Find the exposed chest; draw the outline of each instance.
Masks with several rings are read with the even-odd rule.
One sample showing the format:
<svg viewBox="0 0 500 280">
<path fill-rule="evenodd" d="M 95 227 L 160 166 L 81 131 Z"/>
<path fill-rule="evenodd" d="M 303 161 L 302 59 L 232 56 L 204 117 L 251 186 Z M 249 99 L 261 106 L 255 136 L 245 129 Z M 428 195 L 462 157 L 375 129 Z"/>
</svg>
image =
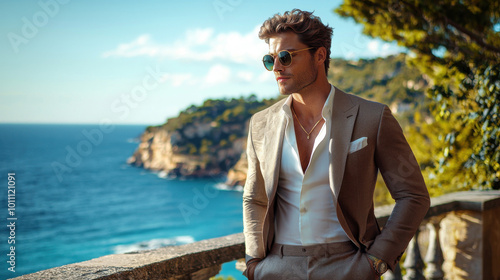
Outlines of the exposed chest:
<svg viewBox="0 0 500 280">
<path fill-rule="evenodd" d="M 314 148 L 316 139 L 320 133 L 324 124 L 324 120 L 321 120 L 315 128 L 311 131 L 309 135 L 304 130 L 297 122 L 294 122 L 294 127 L 297 149 L 299 156 L 302 169 L 304 173 L 309 165 Z"/>
</svg>

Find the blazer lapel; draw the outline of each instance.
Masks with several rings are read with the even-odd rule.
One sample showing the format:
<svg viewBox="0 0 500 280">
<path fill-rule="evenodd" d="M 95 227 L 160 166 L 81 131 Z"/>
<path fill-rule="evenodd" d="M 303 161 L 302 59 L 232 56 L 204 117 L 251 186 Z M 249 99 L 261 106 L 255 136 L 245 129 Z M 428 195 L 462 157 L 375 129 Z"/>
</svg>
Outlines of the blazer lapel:
<svg viewBox="0 0 500 280">
<path fill-rule="evenodd" d="M 263 169 L 267 173 L 263 174 L 266 191 L 269 203 L 273 201 L 277 189 L 279 173 L 281 161 L 281 155 L 285 130 L 285 117 L 281 110 L 281 106 L 277 106 L 275 111 L 270 111 L 267 118 L 266 133 L 264 137 L 265 165 L 267 165 Z"/>
<path fill-rule="evenodd" d="M 330 186 L 336 198 L 338 198 L 342 182 L 345 169 L 345 165 L 348 153 L 351 138 L 358 111 L 359 105 L 352 102 L 352 101 L 347 94 L 336 88 L 334 98 L 332 117 L 332 124 L 330 140 L 329 144 L 332 155 L 330 158 Z"/>
</svg>

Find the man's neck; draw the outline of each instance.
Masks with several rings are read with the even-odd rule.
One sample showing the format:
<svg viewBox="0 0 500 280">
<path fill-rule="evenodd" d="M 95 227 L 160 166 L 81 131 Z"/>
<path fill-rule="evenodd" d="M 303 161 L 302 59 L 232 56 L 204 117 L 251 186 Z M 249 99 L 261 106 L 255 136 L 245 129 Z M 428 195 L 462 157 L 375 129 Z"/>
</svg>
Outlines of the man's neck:
<svg viewBox="0 0 500 280">
<path fill-rule="evenodd" d="M 299 115 L 304 119 L 315 120 L 320 116 L 325 102 L 328 97 L 331 90 L 331 85 L 326 81 L 317 86 L 304 91 L 299 93 L 292 93 L 293 102 L 292 102 L 295 112 Z"/>
</svg>

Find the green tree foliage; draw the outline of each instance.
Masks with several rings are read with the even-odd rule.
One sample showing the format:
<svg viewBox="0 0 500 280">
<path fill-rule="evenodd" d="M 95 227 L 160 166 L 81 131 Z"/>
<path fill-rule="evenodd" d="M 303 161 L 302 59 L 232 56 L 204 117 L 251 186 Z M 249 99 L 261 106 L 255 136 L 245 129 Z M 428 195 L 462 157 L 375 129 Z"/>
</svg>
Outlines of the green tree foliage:
<svg viewBox="0 0 500 280">
<path fill-rule="evenodd" d="M 383 58 L 371 59 L 361 59 L 358 61 L 349 61 L 342 59 L 332 59 L 329 75 L 329 82 L 343 90 L 371 100 L 390 105 L 397 110 L 399 106 L 398 119 L 403 125 L 407 125 L 413 122 L 412 114 L 416 111 L 427 109 L 420 108 L 425 101 L 425 97 L 422 91 L 428 87 L 427 81 L 423 78 L 421 72 L 414 68 L 408 66 L 405 61 L 407 57 L 404 53 Z"/>
<path fill-rule="evenodd" d="M 232 276 L 228 276 L 225 278 L 222 276 L 213 276 L 215 277 L 211 277 L 210 280 L 234 280 L 236 279 Z"/>
<path fill-rule="evenodd" d="M 500 2 L 496 0 L 485 0 L 481 1 L 469 0 L 460 1 L 452 0 L 421 1 L 417 0 L 346 0 L 336 11 L 341 16 L 352 18 L 363 25 L 365 34 L 388 41 L 397 41 L 399 45 L 409 48 L 412 58 L 409 63 L 418 67 L 431 81 L 431 86 L 427 92 L 432 101 L 429 107 L 436 120 L 413 128 L 413 132 L 424 133 L 423 143 L 433 144 L 427 149 L 435 159 L 432 168 L 428 168 L 432 186 L 440 188 L 442 192 L 460 189 L 500 189 L 500 37 Z"/>
<path fill-rule="evenodd" d="M 271 105 L 276 100 L 265 100 L 259 101 L 256 96 L 253 94 L 247 97 L 244 97 L 228 99 L 209 99 L 203 102 L 201 106 L 192 105 L 179 113 L 178 117 L 169 118 L 166 123 L 161 126 L 170 131 L 182 131 L 187 125 L 197 123 L 213 123 L 213 126 L 218 127 L 229 124 L 239 124 L 246 121 L 256 112 L 267 106 Z"/>
</svg>

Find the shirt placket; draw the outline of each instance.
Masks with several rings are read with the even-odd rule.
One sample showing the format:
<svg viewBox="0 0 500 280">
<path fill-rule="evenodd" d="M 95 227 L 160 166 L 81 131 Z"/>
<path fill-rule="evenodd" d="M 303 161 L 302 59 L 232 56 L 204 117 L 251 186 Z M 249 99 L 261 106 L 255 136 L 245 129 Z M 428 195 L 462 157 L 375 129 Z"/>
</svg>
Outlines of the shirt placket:
<svg viewBox="0 0 500 280">
<path fill-rule="evenodd" d="M 300 196 L 299 219 L 299 228 L 300 236 L 302 244 L 307 243 L 306 241 L 311 239 L 311 235 L 313 230 L 310 224 L 310 214 L 311 216 L 310 207 L 311 200 L 309 197 L 309 192 L 311 185 L 307 182 L 310 177 L 310 170 L 309 168 L 315 159 L 316 158 L 315 154 L 318 148 L 325 139 L 326 135 L 326 120 L 317 136 L 321 137 L 320 139 L 316 138 L 314 146 L 311 155 L 308 166 L 302 178 L 302 184 Z M 300 166 L 300 159 L 299 164 Z"/>
</svg>

